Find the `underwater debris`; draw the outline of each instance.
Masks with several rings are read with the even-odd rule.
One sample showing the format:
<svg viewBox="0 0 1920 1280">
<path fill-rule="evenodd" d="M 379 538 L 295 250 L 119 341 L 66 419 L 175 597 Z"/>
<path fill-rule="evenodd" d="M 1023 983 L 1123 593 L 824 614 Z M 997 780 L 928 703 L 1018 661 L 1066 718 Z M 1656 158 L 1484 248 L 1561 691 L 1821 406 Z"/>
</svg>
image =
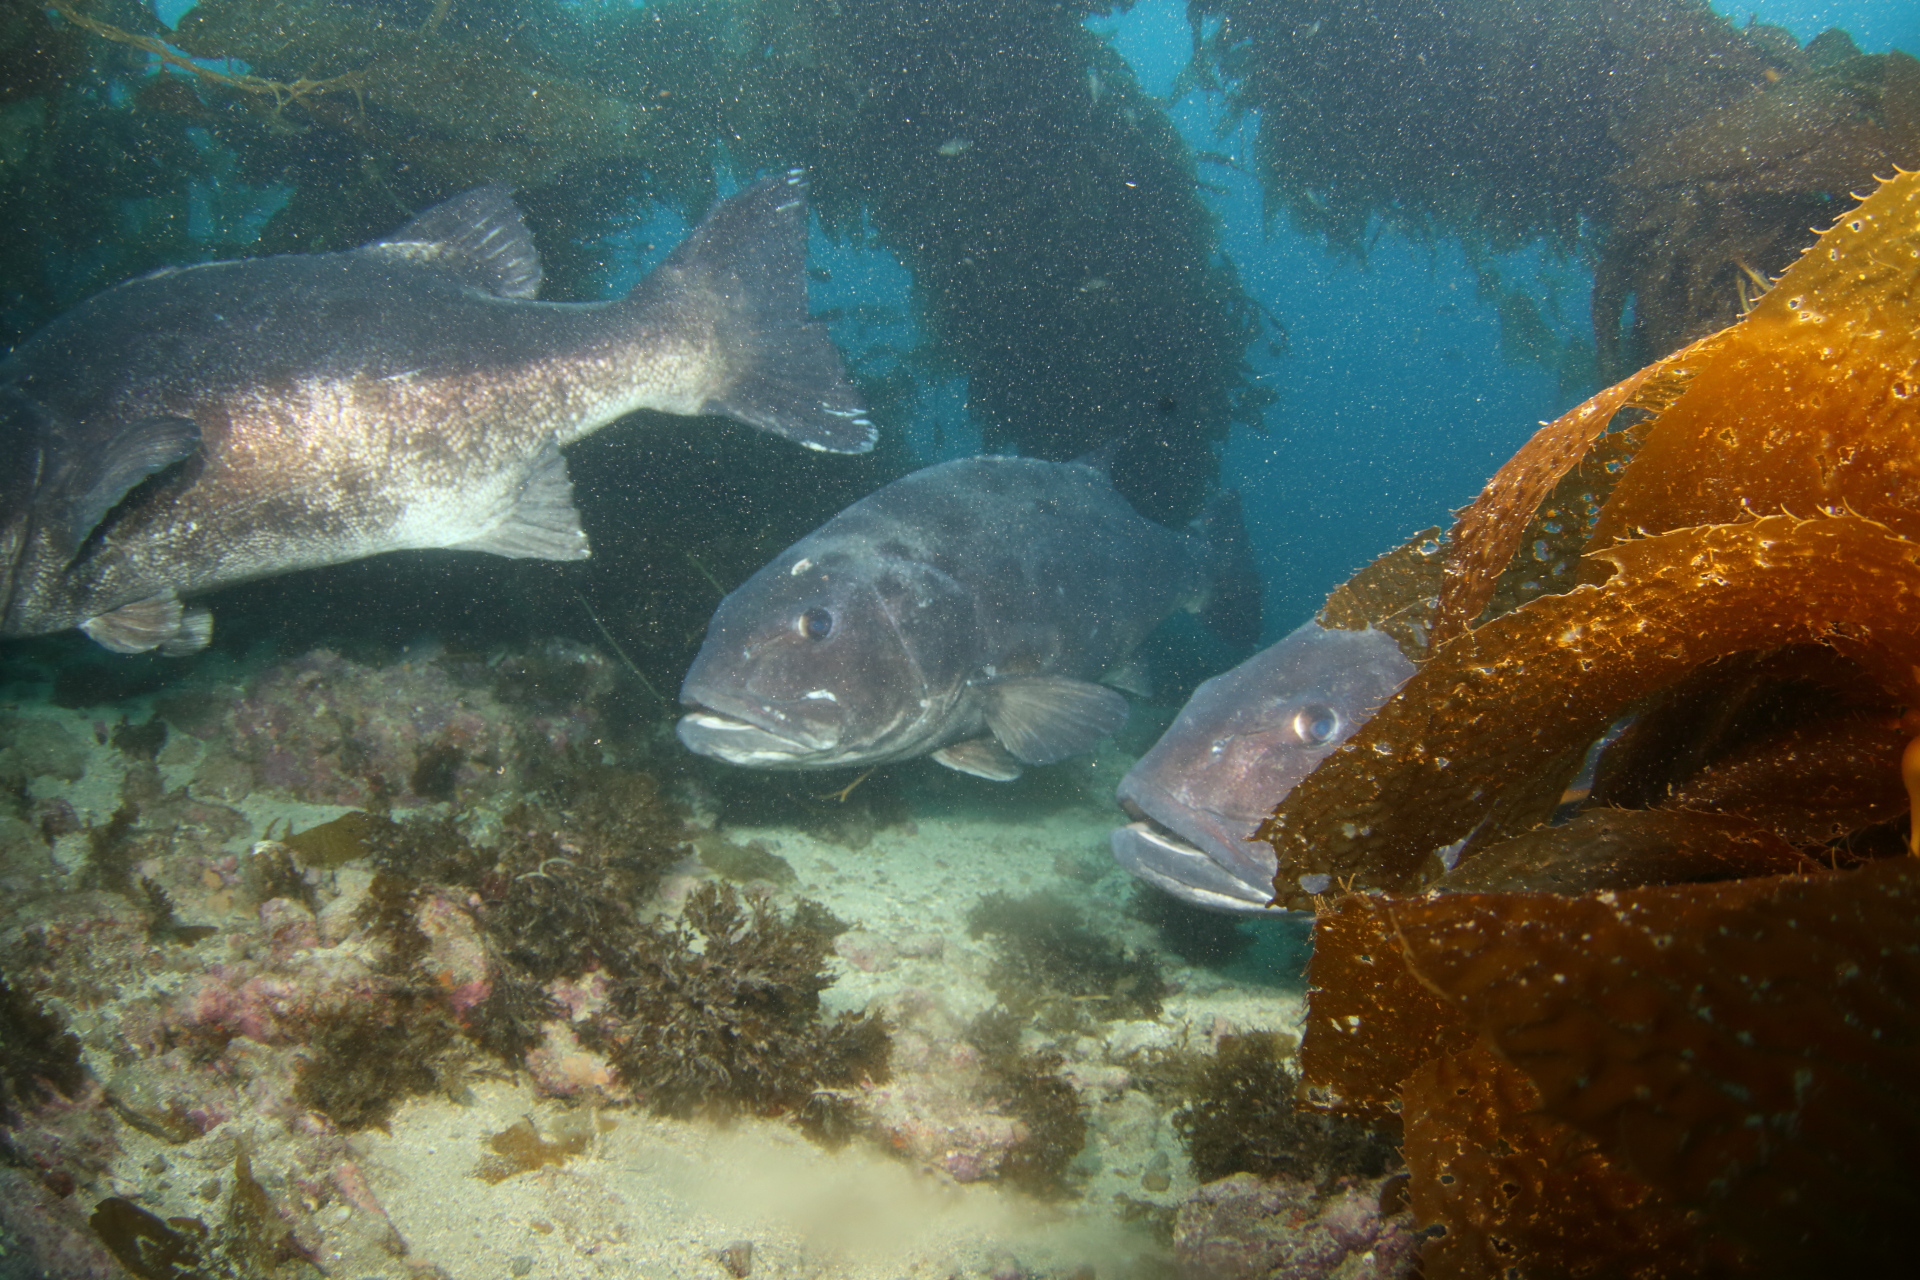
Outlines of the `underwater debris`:
<svg viewBox="0 0 1920 1280">
<path fill-rule="evenodd" d="M 819 1092 L 886 1079 L 891 1041 L 884 1021 L 872 1013 L 843 1013 L 830 1020 L 821 1015 L 819 993 L 834 981 L 823 967 L 839 923 L 816 909 L 783 917 L 764 899 L 743 903 L 734 887 L 707 881 L 691 893 L 680 918 L 642 926 L 615 972 L 608 1013 L 588 1028 L 587 1042 L 607 1053 L 621 1079 L 657 1113 L 682 1116 L 703 1112 L 796 1110 Z"/>
<path fill-rule="evenodd" d="M 988 981 L 1007 1008 L 1053 1029 L 1073 1029 L 1094 1021 L 1158 1017 L 1168 986 L 1153 955 L 1145 950 L 1130 951 L 1119 941 L 1089 929 L 1079 911 L 1064 899 L 1045 892 L 1018 899 L 999 893 L 985 895 L 968 913 L 969 936 L 990 938 L 997 953 Z"/>
<path fill-rule="evenodd" d="M 1920 1074 L 1920 870 L 1903 837 L 1910 806 L 1899 768 L 1920 699 L 1920 484 L 1912 454 L 1920 341 L 1903 321 L 1920 286 L 1920 174 L 1900 173 L 1838 221 L 1743 318 L 1550 424 L 1499 473 L 1454 529 L 1422 669 L 1355 739 L 1292 793 L 1263 830 L 1281 857 L 1280 899 L 1308 906 L 1297 877 L 1316 872 L 1362 890 L 1318 903 L 1301 1096 L 1359 1118 L 1402 1115 L 1415 1223 L 1446 1228 L 1421 1249 L 1429 1275 L 1607 1271 L 1778 1275 L 1897 1266 L 1920 1195 L 1899 1154 L 1920 1140 L 1920 1110 L 1897 1082 Z M 1514 560 L 1533 554 L 1518 532 L 1557 503 L 1557 554 L 1579 558 L 1553 589 L 1502 591 Z M 1565 818 L 1564 786 L 1590 750 L 1596 756 L 1590 808 Z M 1400 605 L 1418 610 L 1432 582 L 1412 574 Z M 1630 405 L 1639 417 L 1608 434 L 1608 418 Z M 1602 475 L 1568 480 L 1597 455 Z M 1452 870 L 1435 853 L 1456 840 Z"/>
<path fill-rule="evenodd" d="M 486 1183 L 496 1184 L 514 1175 L 544 1167 L 561 1165 L 590 1149 L 598 1126 L 597 1118 L 590 1112 L 581 1111 L 556 1115 L 544 1135 L 531 1117 L 525 1117 L 507 1129 L 489 1136 L 486 1143 L 490 1152 L 481 1159 L 471 1175 Z"/>
</svg>

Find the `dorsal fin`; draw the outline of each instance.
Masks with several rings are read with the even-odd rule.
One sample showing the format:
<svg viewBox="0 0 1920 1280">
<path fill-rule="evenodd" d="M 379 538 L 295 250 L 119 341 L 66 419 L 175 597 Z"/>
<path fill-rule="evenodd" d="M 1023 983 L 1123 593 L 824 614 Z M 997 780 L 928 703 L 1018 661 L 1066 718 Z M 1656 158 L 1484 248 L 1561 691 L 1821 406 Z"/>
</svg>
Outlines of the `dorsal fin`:
<svg viewBox="0 0 1920 1280">
<path fill-rule="evenodd" d="M 469 285 L 503 298 L 535 298 L 543 275 L 539 257 L 508 186 L 492 183 L 477 187 L 425 211 L 403 227 L 364 245 L 366 251 L 394 256 L 443 271 Z"/>
</svg>

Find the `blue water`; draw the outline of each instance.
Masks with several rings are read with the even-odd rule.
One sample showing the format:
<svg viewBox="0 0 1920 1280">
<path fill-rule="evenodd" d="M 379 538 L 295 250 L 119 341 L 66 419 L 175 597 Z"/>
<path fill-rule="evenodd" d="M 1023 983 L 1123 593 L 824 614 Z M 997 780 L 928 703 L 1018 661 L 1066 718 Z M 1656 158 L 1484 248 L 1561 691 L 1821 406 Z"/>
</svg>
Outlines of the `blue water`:
<svg viewBox="0 0 1920 1280">
<path fill-rule="evenodd" d="M 1481 300 L 1456 248 L 1433 254 L 1389 233 L 1378 241 L 1364 266 L 1326 255 L 1319 243 L 1278 222 L 1263 230 L 1258 187 L 1244 172 L 1210 166 L 1202 177 L 1230 194 L 1203 196 L 1221 221 L 1223 245 L 1248 292 L 1281 318 L 1290 332 L 1291 355 L 1275 360 L 1256 348 L 1255 369 L 1282 394 L 1260 434 L 1237 429 L 1222 455 L 1224 482 L 1242 488 L 1267 590 L 1269 636 L 1277 638 L 1315 611 L 1328 591 L 1359 567 L 1419 529 L 1444 522 L 1539 424 L 1570 408 L 1586 392 L 1563 394 L 1547 371 L 1503 362 L 1498 349 L 1500 328 L 1490 302 Z M 1920 3 L 1897 0 L 1815 3 L 1808 0 L 1757 0 L 1713 6 L 1721 13 L 1787 27 L 1803 44 L 1830 26 L 1845 26 L 1863 51 L 1920 50 Z M 1146 90 L 1164 98 L 1192 50 L 1185 5 L 1177 0 L 1144 0 L 1127 13 L 1089 21 L 1128 61 Z M 1504 276 L 1531 275 L 1568 302 L 1561 313 L 1575 330 L 1585 328 L 1591 277 L 1578 263 L 1550 263 L 1535 254 L 1502 263 Z M 1194 93 L 1175 106 L 1174 117 L 1192 147 L 1246 158 L 1249 131 L 1217 137 L 1220 102 Z"/>
</svg>

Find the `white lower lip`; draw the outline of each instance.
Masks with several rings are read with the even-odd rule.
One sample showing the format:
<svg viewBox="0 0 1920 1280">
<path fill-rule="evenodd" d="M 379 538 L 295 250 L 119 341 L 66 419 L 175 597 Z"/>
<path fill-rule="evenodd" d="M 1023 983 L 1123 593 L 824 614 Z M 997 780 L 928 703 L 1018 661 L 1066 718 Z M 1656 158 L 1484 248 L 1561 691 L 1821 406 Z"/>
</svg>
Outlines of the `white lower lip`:
<svg viewBox="0 0 1920 1280">
<path fill-rule="evenodd" d="M 720 717 L 705 713 L 692 713 L 684 717 L 688 722 L 703 728 L 719 731 L 735 732 L 758 731 L 757 727 L 740 720 Z"/>
</svg>

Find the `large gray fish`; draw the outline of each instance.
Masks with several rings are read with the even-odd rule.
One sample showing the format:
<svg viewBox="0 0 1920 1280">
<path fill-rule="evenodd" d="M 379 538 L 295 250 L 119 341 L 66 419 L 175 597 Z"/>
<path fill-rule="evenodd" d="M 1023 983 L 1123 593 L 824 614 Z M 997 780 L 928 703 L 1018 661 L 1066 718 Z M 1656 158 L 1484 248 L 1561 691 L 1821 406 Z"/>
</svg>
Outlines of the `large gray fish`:
<svg viewBox="0 0 1920 1280">
<path fill-rule="evenodd" d="M 1111 833 L 1111 847 L 1118 862 L 1133 874 L 1177 897 L 1216 910 L 1261 912 L 1272 899 L 1277 860 L 1270 846 L 1251 838 L 1259 826 L 1293 787 L 1364 724 L 1415 670 L 1384 631 L 1327 629 L 1311 621 L 1232 670 L 1202 684 L 1168 730 L 1126 775 L 1117 792 L 1122 807 L 1138 821 Z"/>
<path fill-rule="evenodd" d="M 683 686 L 679 738 L 694 751 L 746 766 L 794 769 L 877 763 L 929 754 L 951 768 L 998 781 L 1084 751 L 1125 724 L 1126 698 L 1097 682 L 1122 670 L 1144 637 L 1176 609 L 1203 610 L 1221 633 L 1250 641 L 1258 629 L 1258 583 L 1231 494 L 1186 533 L 1165 528 L 1135 514 L 1095 464 L 978 456 L 930 467 L 889 484 L 849 507 L 765 566 L 721 602 Z"/>
<path fill-rule="evenodd" d="M 40 634 L 77 626 L 115 651 L 189 652 L 208 642 L 210 615 L 181 605 L 180 596 L 235 582 L 402 549 L 455 548 L 567 561 L 588 555 L 560 448 L 638 409 L 727 415 L 819 449 L 865 451 L 874 434 L 827 335 L 806 313 L 804 176 L 794 171 L 759 182 L 720 206 L 623 300 L 593 304 L 538 303 L 539 258 L 506 188 L 486 185 L 428 211 L 400 230 L 351 252 L 267 257 L 163 270 L 109 289 L 54 320 L 0 363 L 0 635 Z"/>
</svg>

